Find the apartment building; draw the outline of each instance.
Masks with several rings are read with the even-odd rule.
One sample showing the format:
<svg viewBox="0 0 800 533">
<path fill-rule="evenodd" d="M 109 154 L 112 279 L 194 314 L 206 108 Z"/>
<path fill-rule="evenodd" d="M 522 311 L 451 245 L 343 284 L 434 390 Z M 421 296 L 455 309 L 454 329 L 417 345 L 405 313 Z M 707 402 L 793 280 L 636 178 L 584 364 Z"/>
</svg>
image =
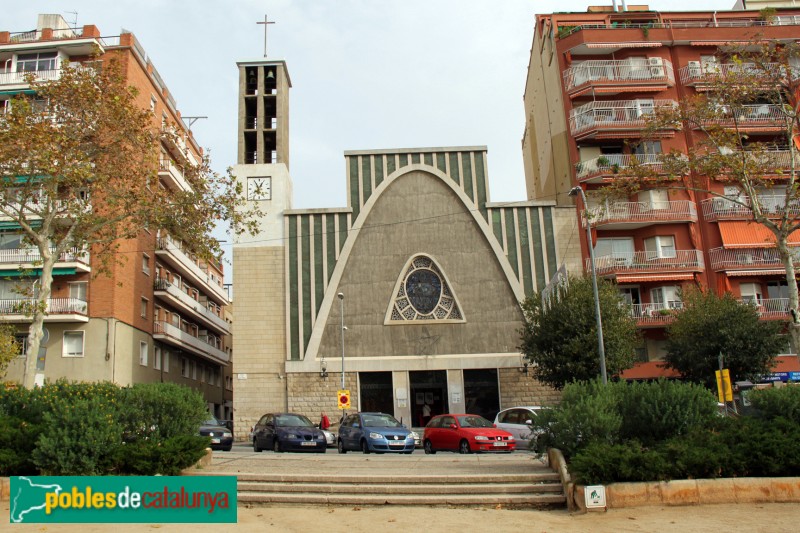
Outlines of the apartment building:
<svg viewBox="0 0 800 533">
<path fill-rule="evenodd" d="M 61 378 L 85 381 L 106 380 L 125 385 L 143 382 L 169 381 L 187 385 L 201 391 L 213 413 L 222 418 L 231 419 L 230 374 L 230 352 L 223 341 L 231 332 L 231 321 L 225 319 L 228 296 L 223 284 L 223 267 L 219 261 L 201 261 L 180 242 L 155 228 L 143 229 L 137 238 L 122 242 L 118 251 L 126 260 L 113 265 L 110 273 L 97 276 L 91 250 L 64 254 L 56 265 L 52 297 L 48 303 L 44 337 L 37 364 L 36 382 Z M 107 38 L 93 25 L 71 28 L 60 15 L 40 15 L 35 29 L 21 32 L 0 31 L 0 110 L 6 108 L 13 97 L 21 92 L 32 93 L 23 76 L 32 72 L 38 80 L 57 80 L 66 61 L 74 65 L 103 60 L 113 55 L 120 61 L 128 84 L 138 89 L 137 104 L 152 111 L 154 128 L 175 128 L 179 135 L 161 143 L 159 185 L 170 190 L 188 190 L 189 185 L 178 162 L 187 159 L 191 165 L 201 160 L 202 151 L 183 121 L 170 92 L 144 50 L 131 32 Z M 30 319 L 20 312 L 19 284 L 36 285 L 35 258 L 21 243 L 18 226 L 11 220 L 0 221 L 0 319 L 18 325 L 20 342 L 25 342 Z M 23 361 L 22 357 L 11 364 L 8 379 L 16 380 L 22 377 Z"/>
<path fill-rule="evenodd" d="M 777 9 L 774 19 L 756 11 L 655 12 L 639 5 L 620 12 L 610 6 L 590 8 L 587 12 L 537 15 L 524 99 L 526 123 L 522 142 L 528 199 L 555 200 L 560 206 L 574 202 L 567 192 L 579 185 L 588 197 L 598 276 L 613 280 L 630 303 L 645 340 L 637 367 L 628 374 L 640 378 L 660 376 L 666 371 L 657 363 L 664 355 L 665 329 L 681 306 L 680 289 L 690 285 L 702 285 L 757 304 L 764 320 L 786 320 L 789 314 L 785 273 L 774 248 L 769 248 L 757 225 L 748 225 L 748 211 L 735 209 L 723 198 L 675 189 L 645 190 L 632 197 L 601 201 L 592 193 L 624 176 L 634 160 L 660 170 L 660 154 L 675 150 L 686 153 L 702 134 L 694 129 L 663 129 L 655 136 L 644 137 L 647 116 L 660 106 L 674 106 L 684 99 L 710 89 L 708 75 L 730 68 L 718 48 L 727 43 L 740 43 L 757 34 L 778 42 L 796 42 L 800 36 L 800 9 Z M 790 166 L 788 147 L 776 109 L 769 103 L 753 102 L 738 119 L 751 140 L 775 144 L 774 155 Z M 764 204 L 782 209 L 780 181 L 776 174 L 776 188 L 762 191 Z M 781 357 L 776 372 L 800 371 L 795 357 Z M 741 195 L 734 187 L 712 180 L 714 190 L 723 195 Z M 584 230 L 579 235 L 587 272 L 589 252 Z M 587 223 L 580 200 L 576 206 L 583 229 Z"/>
</svg>

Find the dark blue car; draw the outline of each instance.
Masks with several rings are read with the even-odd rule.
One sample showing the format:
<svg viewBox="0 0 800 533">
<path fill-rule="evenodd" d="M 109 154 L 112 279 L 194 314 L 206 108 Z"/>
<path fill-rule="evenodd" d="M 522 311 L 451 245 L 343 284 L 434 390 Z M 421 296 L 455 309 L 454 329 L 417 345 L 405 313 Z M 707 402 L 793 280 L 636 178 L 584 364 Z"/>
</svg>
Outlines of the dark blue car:
<svg viewBox="0 0 800 533">
<path fill-rule="evenodd" d="M 274 413 L 263 415 L 253 429 L 253 448 L 255 452 L 260 452 L 264 449 L 271 449 L 277 453 L 285 451 L 312 451 L 325 454 L 327 443 L 324 433 L 319 429 L 305 416 L 292 413 Z"/>
<path fill-rule="evenodd" d="M 415 439 L 413 433 L 405 427 L 391 415 L 383 413 L 366 412 L 353 414 L 346 417 L 340 425 L 337 443 L 339 453 L 345 453 L 349 450 L 361 450 L 364 454 L 372 452 L 378 453 L 393 452 L 411 454 L 415 448 Z"/>
</svg>

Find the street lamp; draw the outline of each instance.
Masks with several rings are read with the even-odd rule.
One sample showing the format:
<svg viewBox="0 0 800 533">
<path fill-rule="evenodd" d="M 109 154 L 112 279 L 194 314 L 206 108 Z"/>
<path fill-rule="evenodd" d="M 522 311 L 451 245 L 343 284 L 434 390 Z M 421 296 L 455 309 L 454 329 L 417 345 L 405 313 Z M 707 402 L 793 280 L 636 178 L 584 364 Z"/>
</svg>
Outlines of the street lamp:
<svg viewBox="0 0 800 533">
<path fill-rule="evenodd" d="M 600 364 L 600 371 L 603 385 L 607 384 L 607 376 L 603 334 L 601 314 L 594 253 L 592 244 L 591 229 L 589 219 L 588 205 L 584 191 L 580 186 L 576 186 L 569 191 L 569 196 L 575 196 L 580 195 L 583 202 L 586 221 L 587 245 L 589 251 L 592 279 L 594 301 L 598 342 L 598 349 Z"/>
<path fill-rule="evenodd" d="M 343 306 L 344 294 L 340 292 L 337 295 L 340 301 L 341 334 L 341 389 L 344 390 L 345 388 L 345 362 L 344 358 L 345 354 L 344 345 L 344 333 L 347 328 L 344 325 L 344 308 Z"/>
</svg>

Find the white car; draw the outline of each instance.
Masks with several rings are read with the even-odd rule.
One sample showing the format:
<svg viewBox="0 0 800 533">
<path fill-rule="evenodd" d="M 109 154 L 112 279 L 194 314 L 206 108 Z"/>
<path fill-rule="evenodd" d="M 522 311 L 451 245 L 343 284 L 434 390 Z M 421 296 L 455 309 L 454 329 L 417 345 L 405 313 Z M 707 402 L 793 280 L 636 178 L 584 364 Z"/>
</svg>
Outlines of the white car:
<svg viewBox="0 0 800 533">
<path fill-rule="evenodd" d="M 494 421 L 496 427 L 512 433 L 518 442 L 517 449 L 527 449 L 530 441 L 533 434 L 530 425 L 536 417 L 539 412 L 547 408 L 542 406 L 521 406 L 504 409 L 497 414 Z"/>
<path fill-rule="evenodd" d="M 325 436 L 326 440 L 327 447 L 335 447 L 336 445 L 336 434 L 328 430 L 323 429 L 322 431 Z"/>
</svg>

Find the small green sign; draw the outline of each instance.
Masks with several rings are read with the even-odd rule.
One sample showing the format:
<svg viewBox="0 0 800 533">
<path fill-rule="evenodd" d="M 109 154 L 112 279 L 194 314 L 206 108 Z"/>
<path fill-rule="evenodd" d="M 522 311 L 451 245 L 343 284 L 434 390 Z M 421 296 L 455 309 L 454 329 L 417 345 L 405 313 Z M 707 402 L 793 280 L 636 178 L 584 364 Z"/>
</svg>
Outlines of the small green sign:
<svg viewBox="0 0 800 533">
<path fill-rule="evenodd" d="M 10 477 L 10 523 L 237 523 L 237 485 L 235 476 L 44 476 Z"/>
</svg>

